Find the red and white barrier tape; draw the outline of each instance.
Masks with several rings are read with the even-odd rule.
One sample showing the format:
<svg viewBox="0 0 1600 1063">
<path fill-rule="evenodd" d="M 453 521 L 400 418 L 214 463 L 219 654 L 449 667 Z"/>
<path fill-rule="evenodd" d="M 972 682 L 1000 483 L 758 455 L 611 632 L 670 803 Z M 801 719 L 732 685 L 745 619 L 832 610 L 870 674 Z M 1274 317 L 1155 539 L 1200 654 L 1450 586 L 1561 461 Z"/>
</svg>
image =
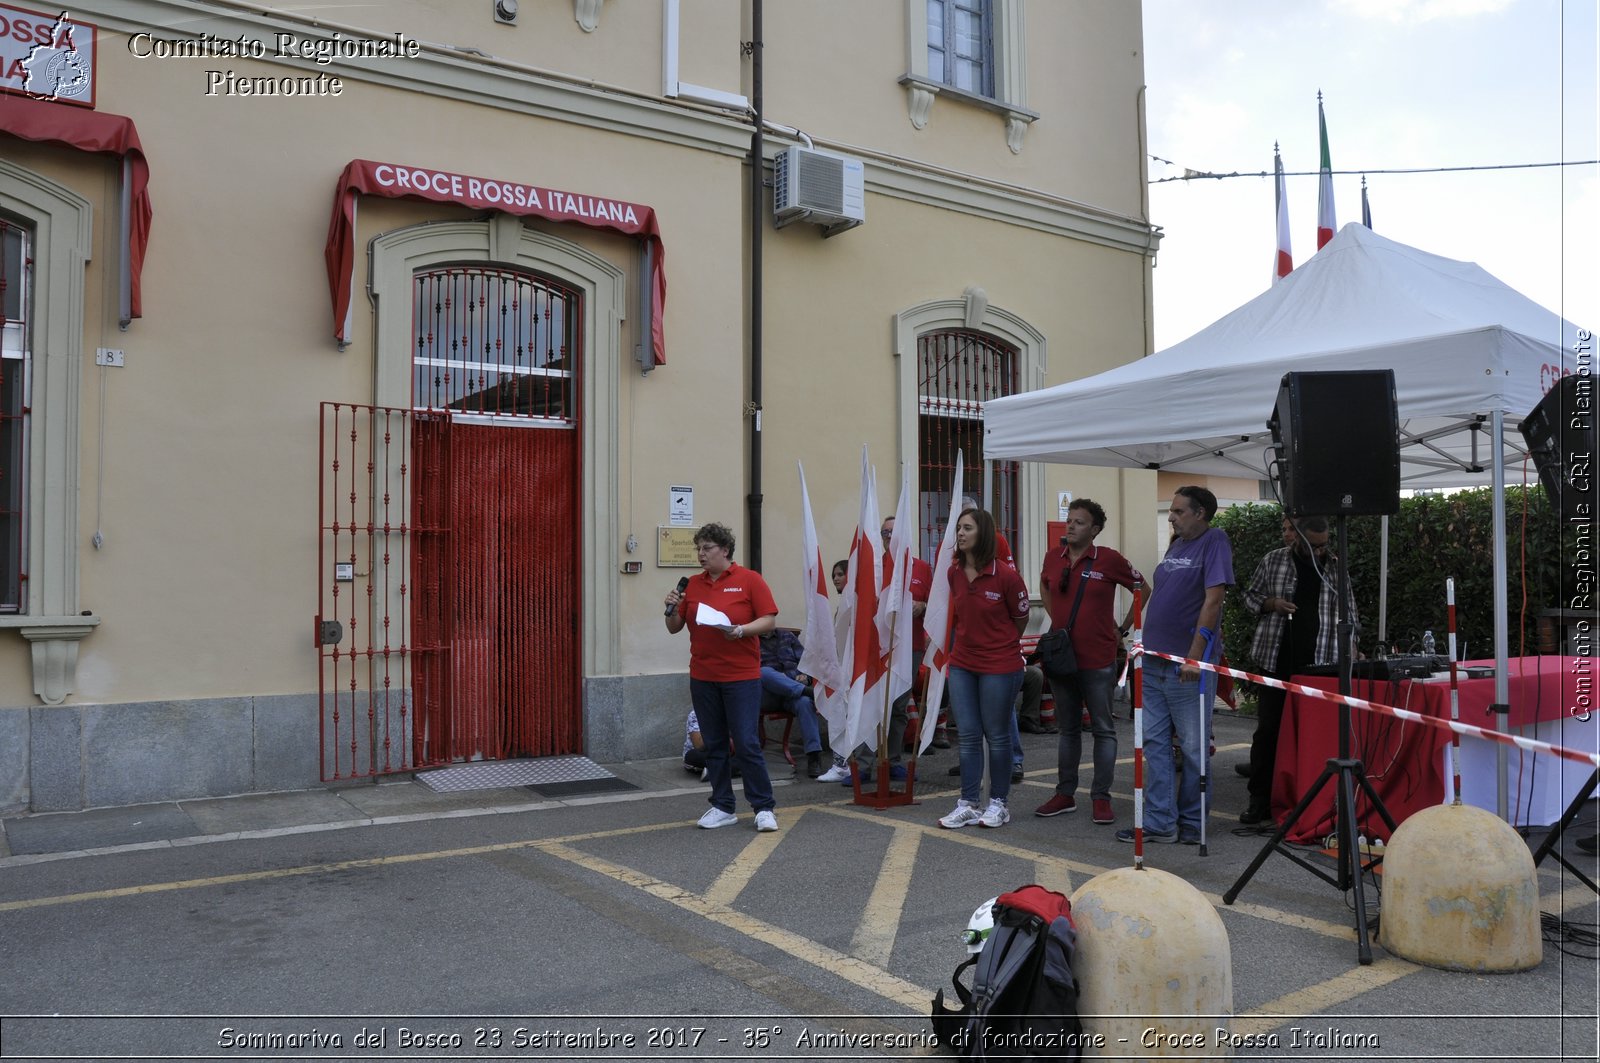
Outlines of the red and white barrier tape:
<svg viewBox="0 0 1600 1063">
<path fill-rule="evenodd" d="M 1547 753 L 1563 759 L 1600 767 L 1600 754 L 1570 749 L 1533 739 L 1478 727 L 1455 720 L 1447 720 L 1310 686 L 1288 682 L 1240 670 L 1149 650 L 1137 642 L 1130 648 L 1130 657 L 1143 655 L 1166 660 L 1179 664 L 1191 664 L 1203 669 L 1310 697 L 1348 706 L 1455 733 L 1508 745 L 1533 753 Z"/>
</svg>

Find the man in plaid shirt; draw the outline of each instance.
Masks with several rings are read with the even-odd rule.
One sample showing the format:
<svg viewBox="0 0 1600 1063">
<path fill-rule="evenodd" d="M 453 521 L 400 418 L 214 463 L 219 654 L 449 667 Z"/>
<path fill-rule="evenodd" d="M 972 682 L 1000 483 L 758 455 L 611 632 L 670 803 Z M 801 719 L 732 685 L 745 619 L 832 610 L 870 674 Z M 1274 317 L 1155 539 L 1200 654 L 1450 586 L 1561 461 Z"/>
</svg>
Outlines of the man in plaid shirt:
<svg viewBox="0 0 1600 1063">
<path fill-rule="evenodd" d="M 1251 656 L 1272 678 L 1286 679 L 1312 665 L 1336 662 L 1338 616 L 1336 559 L 1328 547 L 1329 529 L 1327 519 L 1315 516 L 1283 520 L 1284 547 L 1271 551 L 1261 559 L 1244 594 L 1245 608 L 1261 617 L 1251 644 Z M 1276 688 L 1261 688 L 1258 697 L 1258 722 L 1252 741 L 1249 772 L 1249 804 L 1239 821 L 1245 825 L 1272 820 L 1271 795 L 1278 736 L 1287 692 Z M 1354 625 L 1357 611 L 1352 593 L 1348 598 L 1349 615 Z"/>
</svg>

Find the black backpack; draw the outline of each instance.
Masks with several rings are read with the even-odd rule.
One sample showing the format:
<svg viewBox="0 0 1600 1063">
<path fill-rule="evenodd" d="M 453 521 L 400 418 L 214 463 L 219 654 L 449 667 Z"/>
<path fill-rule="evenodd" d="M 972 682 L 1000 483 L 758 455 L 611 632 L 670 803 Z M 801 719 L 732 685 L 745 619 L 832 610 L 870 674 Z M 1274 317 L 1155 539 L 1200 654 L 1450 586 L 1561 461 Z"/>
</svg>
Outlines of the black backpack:
<svg viewBox="0 0 1600 1063">
<path fill-rule="evenodd" d="M 1077 1011 L 1077 985 L 1070 967 L 1076 940 L 1068 899 L 1060 893 L 1033 884 L 999 897 L 993 907 L 994 927 L 980 952 L 957 967 L 951 981 L 962 1007 L 952 1010 L 945 1006 L 943 989 L 934 998 L 931 1017 L 936 1038 L 964 1059 L 993 1061 L 1028 1060 L 1080 1060 L 1082 1033 Z M 960 981 L 963 970 L 974 967 L 973 986 L 969 991 Z"/>
</svg>

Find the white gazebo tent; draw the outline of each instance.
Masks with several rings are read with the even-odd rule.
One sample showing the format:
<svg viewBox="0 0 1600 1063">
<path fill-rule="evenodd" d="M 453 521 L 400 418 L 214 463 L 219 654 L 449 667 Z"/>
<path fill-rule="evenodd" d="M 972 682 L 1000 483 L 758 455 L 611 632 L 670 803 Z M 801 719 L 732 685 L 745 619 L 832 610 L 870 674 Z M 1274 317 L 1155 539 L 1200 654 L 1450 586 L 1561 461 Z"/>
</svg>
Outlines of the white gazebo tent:
<svg viewBox="0 0 1600 1063">
<path fill-rule="evenodd" d="M 1397 389 L 1402 487 L 1494 485 L 1496 702 L 1506 704 L 1507 651 L 1504 468 L 1522 461 L 1520 438 L 1507 437 L 1562 374 L 1594 371 L 1589 335 L 1471 263 L 1443 258 L 1379 236 L 1360 224 L 1349 224 L 1308 261 L 1263 294 L 1174 346 L 1090 378 L 991 401 L 985 405 L 985 457 L 1267 478 L 1272 442 L 1266 426 L 1285 372 L 1393 368 Z M 1500 788 L 1503 815 L 1505 779 L 1502 764 Z"/>
</svg>

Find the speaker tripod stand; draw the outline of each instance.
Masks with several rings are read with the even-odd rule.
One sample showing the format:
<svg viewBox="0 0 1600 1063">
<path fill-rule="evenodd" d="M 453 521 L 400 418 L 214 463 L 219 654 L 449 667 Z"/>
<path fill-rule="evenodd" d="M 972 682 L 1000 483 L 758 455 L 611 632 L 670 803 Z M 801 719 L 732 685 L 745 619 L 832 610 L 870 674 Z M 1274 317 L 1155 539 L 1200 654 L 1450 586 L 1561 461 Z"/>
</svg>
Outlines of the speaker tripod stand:
<svg viewBox="0 0 1600 1063">
<path fill-rule="evenodd" d="M 1595 893 L 1600 895 L 1600 887 L 1564 857 L 1559 850 L 1559 842 L 1565 830 L 1581 812 L 1600 784 L 1600 768 L 1592 773 L 1588 780 L 1566 809 L 1558 823 L 1553 827 L 1533 854 L 1534 866 L 1538 867 L 1547 856 L 1551 856 Z"/>
<path fill-rule="evenodd" d="M 1222 899 L 1230 906 L 1268 857 L 1276 851 L 1341 891 L 1353 891 L 1359 964 L 1371 965 L 1372 956 L 1364 895 L 1364 874 L 1382 860 L 1381 856 L 1364 865 L 1357 846 L 1358 828 L 1354 805 L 1358 786 L 1389 828 L 1391 838 L 1397 824 L 1368 779 L 1362 760 L 1351 755 L 1351 708 L 1342 702 L 1339 707 L 1339 755 L 1329 759 L 1319 776 Z M 1338 864 L 1334 875 L 1281 845 L 1286 837 L 1330 781 L 1336 785 L 1334 830 Z M 1353 626 L 1348 609 L 1349 587 L 1346 516 L 1337 517 L 1337 558 L 1339 617 L 1336 627 L 1340 694 L 1348 696 L 1351 692 L 1351 637 Z"/>
</svg>

